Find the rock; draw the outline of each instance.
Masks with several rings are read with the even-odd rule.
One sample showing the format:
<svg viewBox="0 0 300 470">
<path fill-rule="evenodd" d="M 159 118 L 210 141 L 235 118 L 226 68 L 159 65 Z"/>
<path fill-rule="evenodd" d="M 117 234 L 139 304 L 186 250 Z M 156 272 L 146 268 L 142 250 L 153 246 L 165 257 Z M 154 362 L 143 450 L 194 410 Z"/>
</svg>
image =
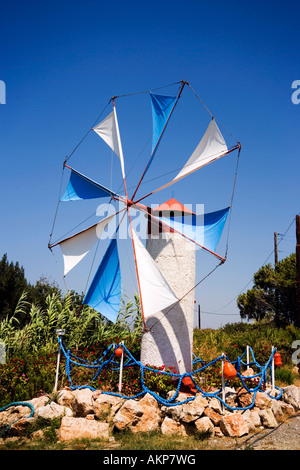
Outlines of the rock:
<svg viewBox="0 0 300 470">
<path fill-rule="evenodd" d="M 132 399 L 126 400 L 125 402 L 116 414 L 113 420 L 114 425 L 117 429 L 122 430 L 130 427 L 133 432 L 157 430 L 159 428 L 161 420 L 161 412 L 156 399 L 147 393 L 139 402 Z"/>
<path fill-rule="evenodd" d="M 182 405 L 182 408 L 181 413 L 179 418 L 183 421 L 187 423 L 188 423 L 192 422 L 201 417 L 203 413 L 205 408 L 208 406 L 208 402 L 205 397 L 198 395 L 194 400 L 189 402 Z"/>
<path fill-rule="evenodd" d="M 140 401 L 139 400 L 140 405 L 147 407 L 152 407 L 156 412 L 160 412 L 160 407 L 158 402 L 150 393 L 146 393 Z"/>
<path fill-rule="evenodd" d="M 259 427 L 261 424 L 261 420 L 259 414 L 259 410 L 257 409 L 251 409 L 250 411 L 251 419 L 255 427 Z"/>
<path fill-rule="evenodd" d="M 10 426 L 9 431 L 9 435 L 12 436 L 23 436 L 28 428 L 32 424 L 36 421 L 34 417 L 30 417 L 32 418 L 22 418 L 17 421 Z"/>
<path fill-rule="evenodd" d="M 295 385 L 291 385 L 286 387 L 282 388 L 283 395 L 283 400 L 287 403 L 291 405 L 296 409 L 294 410 L 299 410 L 300 408 L 300 387 L 294 386 Z"/>
<path fill-rule="evenodd" d="M 249 430 L 248 425 L 244 417 L 244 416 L 239 413 L 233 413 L 233 414 L 225 416 L 221 419 L 220 424 L 220 428 L 222 432 L 223 432 L 225 436 L 234 437 L 240 437 L 244 435 L 248 434 Z"/>
<path fill-rule="evenodd" d="M 3 441 L 6 446 L 8 445 L 8 446 L 13 443 L 16 443 L 17 442 L 19 446 L 23 439 L 24 442 L 26 440 L 24 439 L 25 438 L 21 439 L 19 438 L 21 437 L 16 436 L 12 436 L 14 437 L 8 437 Z"/>
<path fill-rule="evenodd" d="M 296 375 L 297 376 L 299 376 L 300 374 L 300 368 L 299 370 L 300 365 L 300 363 L 298 366 L 294 366 L 292 370 L 292 373 Z"/>
<path fill-rule="evenodd" d="M 182 402 L 186 400 L 187 399 L 187 395 L 185 393 L 181 393 L 180 390 L 174 402 Z M 173 390 L 167 393 L 167 399 L 170 400 L 173 398 L 176 392 L 176 391 Z"/>
<path fill-rule="evenodd" d="M 31 433 L 29 437 L 31 437 L 29 438 L 33 440 L 36 439 L 44 439 L 45 435 L 45 432 L 50 428 L 44 428 L 46 429 L 42 429 L 32 432 L 34 433 Z"/>
<path fill-rule="evenodd" d="M 251 377 L 255 375 L 255 374 L 253 369 L 249 367 L 248 369 L 244 371 L 241 375 L 244 377 Z"/>
<path fill-rule="evenodd" d="M 204 410 L 204 414 L 208 417 L 209 417 L 212 422 L 215 426 L 219 426 L 220 420 L 221 422 L 222 417 L 219 413 L 215 412 L 212 408 L 209 407 Z"/>
<path fill-rule="evenodd" d="M 220 401 L 217 398 L 213 397 L 210 401 L 209 403 L 209 407 L 213 409 L 216 412 L 220 414 L 223 414 L 222 405 Z"/>
<path fill-rule="evenodd" d="M 180 421 L 187 423 L 194 421 L 202 416 L 204 409 L 208 406 L 208 402 L 206 398 L 198 394 L 195 399 L 189 402 L 185 403 L 181 405 L 167 406 L 162 407 L 162 411 L 175 420 Z"/>
<path fill-rule="evenodd" d="M 245 388 L 240 388 L 237 392 L 229 387 L 225 389 L 226 403 L 231 400 L 230 406 L 242 406 L 247 409 L 237 412 L 233 412 L 223 406 L 217 397 L 207 398 L 198 393 L 194 399 L 182 404 L 175 404 L 187 400 L 187 395 L 180 393 L 172 406 L 163 406 L 149 393 L 145 394 L 142 399 L 128 399 L 87 389 L 79 389 L 75 391 L 64 389 L 59 392 L 58 403 L 49 402 L 49 397 L 45 395 L 25 402 L 34 405 L 34 414 L 33 418 L 28 418 L 31 411 L 27 406 L 12 406 L 0 413 L 0 427 L 5 428 L 10 425 L 9 434 L 15 438 L 19 438 L 28 432 L 28 427 L 37 420 L 42 419 L 51 420 L 57 418 L 63 419 L 59 435 L 60 440 L 65 440 L 86 437 L 103 437 L 107 439 L 109 427 L 113 424 L 118 430 L 129 429 L 133 432 L 145 432 L 161 429 L 162 434 L 188 436 L 194 428 L 201 432 L 211 431 L 214 436 L 240 437 L 253 431 L 257 427 L 274 428 L 278 426 L 277 419 L 293 415 L 300 409 L 300 387 L 290 386 L 283 389 L 281 400 L 272 398 L 265 393 L 258 391 L 253 404 L 253 393 L 248 392 Z M 174 395 L 174 391 L 168 394 L 169 401 Z M 279 397 L 277 388 L 275 396 Z"/>
<path fill-rule="evenodd" d="M 271 409 L 275 417 L 275 418 L 282 417 L 283 413 L 281 403 L 281 401 L 274 399 L 273 399 L 271 403 Z"/>
<path fill-rule="evenodd" d="M 236 399 L 237 401 L 237 394 L 236 390 L 230 387 L 225 387 L 225 400 L 226 404 L 234 408 L 235 407 L 237 406 Z"/>
<path fill-rule="evenodd" d="M 57 418 L 61 418 L 65 416 L 66 416 L 70 417 L 74 415 L 71 409 L 67 407 L 59 405 L 54 402 L 52 402 L 48 405 L 42 406 L 38 408 L 34 416 L 35 418 L 40 419 L 51 420 Z"/>
<path fill-rule="evenodd" d="M 167 416 L 166 416 L 163 421 L 161 426 L 161 430 L 162 434 L 167 435 L 171 435 L 175 434 L 176 435 L 185 436 L 185 438 L 188 434 L 185 426 L 177 421 L 174 420 Z"/>
<path fill-rule="evenodd" d="M 39 407 L 44 406 L 49 402 L 49 396 L 47 395 L 42 395 L 42 396 L 34 398 L 26 402 L 31 403 L 34 407 L 34 408 L 36 411 Z M 28 411 L 28 408 L 27 409 Z"/>
<path fill-rule="evenodd" d="M 78 389 L 73 392 L 75 400 L 74 403 L 74 408 L 76 416 L 81 417 L 85 417 L 85 416 L 94 412 L 94 408 L 93 391 L 87 388 L 82 388 L 84 389 Z"/>
<path fill-rule="evenodd" d="M 248 408 L 246 411 L 242 413 L 243 416 L 245 420 L 248 425 L 248 432 L 254 432 L 255 430 L 255 425 L 252 418 L 251 412 Z"/>
<path fill-rule="evenodd" d="M 0 428 L 5 428 L 10 425 L 17 420 L 22 419 L 23 415 L 18 408 L 22 408 L 20 407 L 13 406 L 3 411 L 0 414 Z M 27 407 L 23 407 L 27 410 L 27 414 L 24 416 L 28 416 L 30 413 L 30 409 Z"/>
<path fill-rule="evenodd" d="M 65 406 L 72 409 L 76 408 L 75 407 L 75 397 L 73 392 L 72 391 L 63 389 L 59 393 L 58 400 L 57 398 L 57 403 L 62 406 Z"/>
<path fill-rule="evenodd" d="M 249 392 L 244 388 L 240 388 L 238 391 L 237 396 L 238 403 L 240 407 L 246 408 L 254 404 L 254 401 L 253 394 Z"/>
<path fill-rule="evenodd" d="M 85 418 L 85 419 L 90 420 L 94 420 L 95 419 L 95 415 L 93 414 L 88 414 Z"/>
<path fill-rule="evenodd" d="M 31 409 L 27 406 L 23 406 L 19 405 L 17 406 L 11 406 L 5 410 L 0 413 L 0 427 L 6 427 L 14 422 L 23 418 L 27 418 L 31 413 Z M 41 396 L 25 402 L 23 403 L 29 403 L 33 405 L 34 409 L 34 415 L 35 415 L 39 407 L 43 406 L 49 401 L 49 397 L 46 395 Z"/>
<path fill-rule="evenodd" d="M 284 415 L 288 417 L 293 415 L 295 414 L 295 410 L 293 406 L 287 403 L 283 402 L 281 402 L 281 407 Z"/>
<path fill-rule="evenodd" d="M 255 399 L 255 407 L 257 407 L 261 409 L 267 409 L 271 407 L 271 402 L 274 400 L 271 398 L 266 394 L 262 392 L 258 391 L 257 391 Z"/>
<path fill-rule="evenodd" d="M 274 428 L 278 426 L 278 424 L 271 409 L 263 409 L 262 411 L 261 409 L 259 413 L 262 423 L 263 426 L 269 428 Z"/>
<path fill-rule="evenodd" d="M 278 389 L 274 388 L 273 388 L 271 384 L 268 384 L 265 389 L 264 392 L 270 396 L 272 399 L 272 397 L 275 398 L 279 396 L 280 395 L 280 391 Z"/>
<path fill-rule="evenodd" d="M 129 428 L 134 423 L 136 424 L 143 415 L 143 411 L 141 409 L 138 402 L 132 399 L 125 402 L 119 411 L 118 411 L 113 420 L 114 425 L 117 429 L 122 430 Z"/>
<path fill-rule="evenodd" d="M 94 391 L 93 391 L 92 395 L 92 399 L 96 401 L 100 396 L 101 396 L 102 392 L 101 390 L 96 390 Z"/>
<path fill-rule="evenodd" d="M 101 421 L 110 421 L 121 407 L 124 403 L 125 399 L 115 396 L 104 394 L 100 394 L 96 399 L 94 403 L 94 411 L 97 418 Z"/>
<path fill-rule="evenodd" d="M 178 421 L 180 421 L 180 417 L 182 413 L 183 405 L 176 405 L 172 406 L 163 406 L 161 409 L 161 411 L 172 419 Z"/>
<path fill-rule="evenodd" d="M 85 438 L 90 439 L 94 439 L 99 438 L 109 440 L 109 424 L 101 422 L 94 420 L 89 420 L 85 418 L 64 417 L 62 420 L 61 425 L 59 432 L 59 440 L 62 441 Z"/>
<path fill-rule="evenodd" d="M 195 426 L 198 432 L 204 433 L 210 431 L 212 436 L 213 435 L 215 434 L 215 429 L 214 425 L 210 419 L 209 417 L 205 416 L 201 418 L 200 418 L 195 421 Z"/>
<path fill-rule="evenodd" d="M 224 437 L 224 435 L 220 428 L 221 427 L 216 426 L 215 428 L 214 426 L 214 436 L 217 437 Z"/>
</svg>

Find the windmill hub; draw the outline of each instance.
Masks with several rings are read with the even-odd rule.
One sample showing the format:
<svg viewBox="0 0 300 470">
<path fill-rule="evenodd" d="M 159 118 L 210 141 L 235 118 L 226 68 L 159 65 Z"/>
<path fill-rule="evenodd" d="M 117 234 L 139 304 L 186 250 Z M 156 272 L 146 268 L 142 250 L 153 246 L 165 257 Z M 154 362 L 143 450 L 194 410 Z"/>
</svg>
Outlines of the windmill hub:
<svg viewBox="0 0 300 470">
<path fill-rule="evenodd" d="M 127 200 L 127 207 L 131 207 L 134 203 L 132 200 L 128 199 Z"/>
</svg>

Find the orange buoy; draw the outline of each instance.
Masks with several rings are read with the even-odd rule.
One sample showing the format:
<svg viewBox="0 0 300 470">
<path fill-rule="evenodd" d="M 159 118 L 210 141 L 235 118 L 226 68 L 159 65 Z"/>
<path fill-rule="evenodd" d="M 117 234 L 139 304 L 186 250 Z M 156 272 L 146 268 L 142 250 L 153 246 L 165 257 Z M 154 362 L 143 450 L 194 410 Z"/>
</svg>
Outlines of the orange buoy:
<svg viewBox="0 0 300 470">
<path fill-rule="evenodd" d="M 279 367 L 282 365 L 281 358 L 280 354 L 277 351 L 274 355 L 274 358 L 275 364 L 278 368 Z"/>
<path fill-rule="evenodd" d="M 223 368 L 223 373 L 225 378 L 229 380 L 230 380 L 234 379 L 237 375 L 236 369 L 235 368 L 230 362 L 226 361 L 225 362 Z"/>
<path fill-rule="evenodd" d="M 118 357 L 121 357 L 123 353 L 123 351 L 122 347 L 118 347 L 115 351 L 115 355 Z"/>
</svg>

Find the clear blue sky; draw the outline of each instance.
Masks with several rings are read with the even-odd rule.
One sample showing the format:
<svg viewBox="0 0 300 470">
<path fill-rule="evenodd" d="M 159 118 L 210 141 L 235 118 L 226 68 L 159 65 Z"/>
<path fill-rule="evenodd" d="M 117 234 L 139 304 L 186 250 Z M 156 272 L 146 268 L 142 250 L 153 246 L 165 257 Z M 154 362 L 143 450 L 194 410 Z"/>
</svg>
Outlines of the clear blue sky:
<svg viewBox="0 0 300 470">
<path fill-rule="evenodd" d="M 187 80 L 215 116 L 242 144 L 242 149 L 232 217 L 228 260 L 196 292 L 197 302 L 201 303 L 203 327 L 215 327 L 239 319 L 234 297 L 241 291 L 272 251 L 274 230 L 283 234 L 300 210 L 299 189 L 299 138 L 300 106 L 291 103 L 292 81 L 300 79 L 299 60 L 299 2 L 249 2 L 155 1 L 101 2 L 97 1 L 27 2 L 2 0 L 0 40 L 1 57 L 0 78 L 6 85 L 6 105 L 0 105 L 1 196 L 1 255 L 7 253 L 9 259 L 24 266 L 27 279 L 34 284 L 41 275 L 62 285 L 62 264 L 59 248 L 53 257 L 47 246 L 57 200 L 62 165 L 65 157 L 70 153 L 106 105 L 111 96 L 151 89 L 183 79 Z M 230 156 L 163 192 L 147 202 L 161 203 L 173 196 L 186 204 L 203 203 L 209 212 L 228 206 L 234 173 L 235 157 Z M 209 116 L 196 99 L 192 103 L 190 91 L 186 89 L 177 109 L 178 116 L 188 116 L 183 122 L 182 136 L 176 132 L 172 141 L 172 126 L 150 172 L 150 179 L 186 162 L 201 136 L 192 135 L 193 126 L 198 125 L 202 133 L 209 122 Z M 149 134 L 150 110 L 144 97 L 120 99 L 119 121 L 123 144 L 126 169 L 131 167 Z M 106 185 L 110 180 L 110 154 L 103 151 L 97 135 L 90 135 L 68 163 Z M 81 221 L 84 210 L 88 216 L 95 211 L 96 204 L 84 206 L 72 206 L 68 215 L 64 206 L 61 221 L 72 229 L 76 216 Z M 294 225 L 279 246 L 281 259 L 295 250 Z M 85 288 L 87 263 L 68 280 L 68 288 Z M 130 174 L 129 184 L 135 183 L 147 158 L 143 154 Z M 197 280 L 206 274 L 209 266 L 199 260 Z M 119 186 L 118 162 L 114 160 L 114 185 Z M 214 315 L 203 312 L 215 312 L 223 315 Z"/>
</svg>

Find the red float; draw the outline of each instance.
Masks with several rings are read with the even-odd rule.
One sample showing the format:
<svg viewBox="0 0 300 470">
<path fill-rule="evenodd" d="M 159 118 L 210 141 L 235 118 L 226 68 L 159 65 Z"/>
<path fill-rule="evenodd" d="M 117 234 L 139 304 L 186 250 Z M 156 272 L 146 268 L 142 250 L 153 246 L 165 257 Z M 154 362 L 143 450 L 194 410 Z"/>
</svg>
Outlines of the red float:
<svg viewBox="0 0 300 470">
<path fill-rule="evenodd" d="M 115 351 L 115 355 L 118 357 L 121 357 L 123 353 L 123 351 L 122 347 L 118 347 Z"/>
<path fill-rule="evenodd" d="M 230 380 L 234 379 L 237 375 L 236 369 L 234 367 L 230 362 L 226 361 L 224 364 L 223 371 L 224 377 L 229 380 Z"/>
<path fill-rule="evenodd" d="M 274 355 L 274 358 L 275 364 L 278 368 L 279 367 L 282 365 L 281 358 L 280 354 L 277 351 Z"/>
</svg>

